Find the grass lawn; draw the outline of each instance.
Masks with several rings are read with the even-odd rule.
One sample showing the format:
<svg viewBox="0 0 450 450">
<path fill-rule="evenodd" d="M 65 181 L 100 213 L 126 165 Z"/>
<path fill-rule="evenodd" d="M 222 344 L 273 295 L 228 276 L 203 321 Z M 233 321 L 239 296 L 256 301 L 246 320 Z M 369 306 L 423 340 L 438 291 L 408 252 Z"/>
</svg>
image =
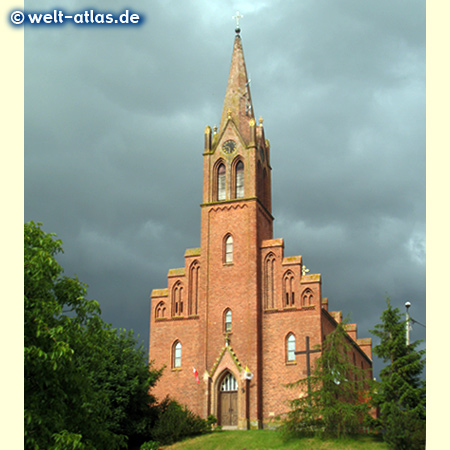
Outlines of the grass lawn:
<svg viewBox="0 0 450 450">
<path fill-rule="evenodd" d="M 251 430 L 249 431 L 222 431 L 182 441 L 170 446 L 162 447 L 166 450 L 283 450 L 352 450 L 356 449 L 367 450 L 387 450 L 388 448 L 385 443 L 369 436 L 364 436 L 357 438 L 345 440 L 334 440 L 324 441 L 313 438 L 307 438 L 292 440 L 286 442 L 282 440 L 280 435 L 277 431 L 263 430 Z"/>
</svg>

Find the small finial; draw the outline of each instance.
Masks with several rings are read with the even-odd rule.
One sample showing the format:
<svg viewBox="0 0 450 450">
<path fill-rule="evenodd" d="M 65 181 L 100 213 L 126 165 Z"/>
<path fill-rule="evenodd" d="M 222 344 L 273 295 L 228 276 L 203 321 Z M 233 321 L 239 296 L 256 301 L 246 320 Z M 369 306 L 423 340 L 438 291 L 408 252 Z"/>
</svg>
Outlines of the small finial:
<svg viewBox="0 0 450 450">
<path fill-rule="evenodd" d="M 215 135 L 217 133 L 218 129 L 217 125 L 214 125 L 213 130 Z"/>
<path fill-rule="evenodd" d="M 305 267 L 307 266 L 303 265 L 302 268 L 302 275 L 305 275 L 309 272 L 311 271 Z"/>
<path fill-rule="evenodd" d="M 230 119 L 231 119 L 232 115 L 232 111 L 233 110 L 229 109 L 227 111 L 227 118 Z"/>
<path fill-rule="evenodd" d="M 241 30 L 240 31 L 239 23 L 239 19 L 243 18 L 242 14 L 241 16 L 238 10 L 235 16 L 231 17 L 236 20 L 236 26 L 235 31 L 238 35 L 239 34 Z"/>
<path fill-rule="evenodd" d="M 263 124 L 263 120 L 262 115 L 259 119 L 259 123 L 261 127 Z"/>
</svg>

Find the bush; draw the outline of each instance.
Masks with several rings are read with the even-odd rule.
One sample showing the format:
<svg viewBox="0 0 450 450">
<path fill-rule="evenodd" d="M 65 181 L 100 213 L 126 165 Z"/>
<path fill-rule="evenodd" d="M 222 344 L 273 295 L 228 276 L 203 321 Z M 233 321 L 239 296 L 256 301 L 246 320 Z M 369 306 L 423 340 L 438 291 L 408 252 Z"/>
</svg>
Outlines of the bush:
<svg viewBox="0 0 450 450">
<path fill-rule="evenodd" d="M 184 406 L 173 400 L 166 398 L 160 405 L 160 414 L 156 423 L 152 431 L 152 438 L 164 445 L 168 445 L 188 437 L 206 433 L 211 431 L 212 421 L 207 421 L 199 417 Z"/>
<path fill-rule="evenodd" d="M 159 443 L 154 441 L 148 441 L 141 445 L 140 450 L 158 450 L 159 448 Z"/>
</svg>

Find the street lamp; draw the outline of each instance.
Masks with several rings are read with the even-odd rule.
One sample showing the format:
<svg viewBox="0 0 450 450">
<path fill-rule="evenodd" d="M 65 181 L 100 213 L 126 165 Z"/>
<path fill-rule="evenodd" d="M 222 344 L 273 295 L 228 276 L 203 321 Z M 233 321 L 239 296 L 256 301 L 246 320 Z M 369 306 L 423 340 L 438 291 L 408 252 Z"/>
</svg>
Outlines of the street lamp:
<svg viewBox="0 0 450 450">
<path fill-rule="evenodd" d="M 411 304 L 408 300 L 405 304 L 406 310 L 406 345 L 408 345 L 409 347 L 410 341 L 410 322 L 409 309 L 411 305 Z"/>
</svg>

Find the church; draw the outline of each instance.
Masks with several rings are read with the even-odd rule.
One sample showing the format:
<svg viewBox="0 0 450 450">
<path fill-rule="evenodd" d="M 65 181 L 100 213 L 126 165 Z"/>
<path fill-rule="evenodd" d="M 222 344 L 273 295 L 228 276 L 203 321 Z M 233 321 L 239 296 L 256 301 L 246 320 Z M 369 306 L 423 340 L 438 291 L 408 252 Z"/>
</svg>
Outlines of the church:
<svg viewBox="0 0 450 450">
<path fill-rule="evenodd" d="M 287 401 L 300 394 L 286 388 L 286 384 L 306 377 L 320 353 L 321 343 L 342 319 L 342 313 L 329 311 L 328 299 L 321 296 L 321 274 L 309 274 L 303 265 L 302 256 L 284 256 L 284 239 L 273 237 L 273 224 L 271 190 L 271 147 L 265 136 L 262 118 L 255 120 L 239 27 L 237 27 L 221 119 L 219 128 L 206 126 L 204 134 L 203 167 L 203 200 L 201 204 L 201 230 L 200 247 L 187 249 L 184 255 L 184 267 L 169 270 L 167 288 L 152 290 L 151 302 L 149 359 L 154 361 L 154 368 L 165 366 L 163 376 L 151 392 L 160 400 L 168 395 L 204 418 L 213 413 L 222 427 L 242 429 L 264 428 L 274 425 L 281 415 L 289 410 Z M 356 324 L 345 325 L 349 341 L 352 345 L 353 363 L 365 371 L 368 379 L 372 379 L 372 362 L 371 339 L 358 339 Z"/>
</svg>

